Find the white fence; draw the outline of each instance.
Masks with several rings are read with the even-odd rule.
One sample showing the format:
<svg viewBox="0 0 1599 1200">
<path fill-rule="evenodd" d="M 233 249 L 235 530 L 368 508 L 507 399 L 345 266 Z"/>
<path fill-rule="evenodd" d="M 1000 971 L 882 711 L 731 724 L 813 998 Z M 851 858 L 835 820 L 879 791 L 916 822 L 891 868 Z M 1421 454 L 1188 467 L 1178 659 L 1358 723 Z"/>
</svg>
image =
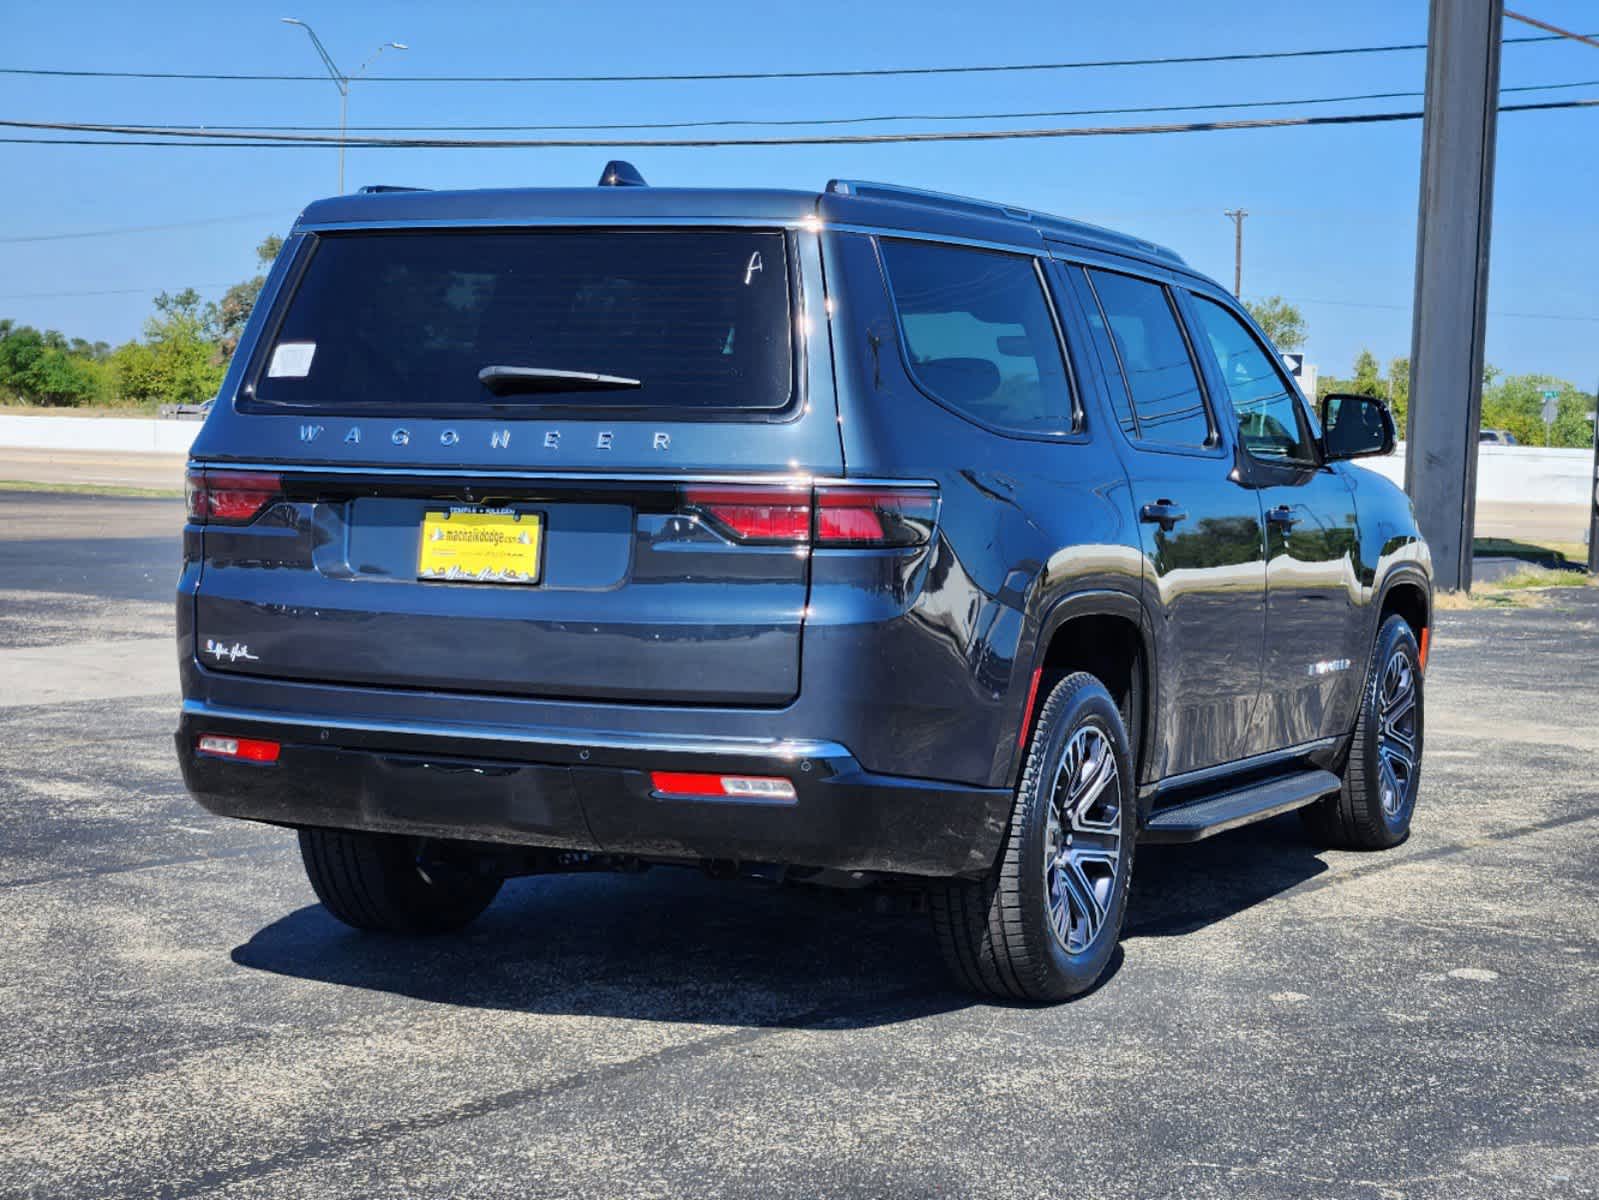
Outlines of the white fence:
<svg viewBox="0 0 1599 1200">
<path fill-rule="evenodd" d="M 203 422 L 193 420 L 0 415 L 0 448 L 8 447 L 185 455 Z M 1593 484 L 1593 454 L 1585 449 L 1551 449 L 1486 445 L 1480 447 L 1478 470 L 1478 500 L 1491 502 L 1589 505 Z M 1403 444 L 1392 457 L 1359 460 L 1361 465 L 1403 485 L 1405 459 Z"/>
<path fill-rule="evenodd" d="M 185 455 L 204 422 L 197 420 L 167 420 L 136 418 L 105 418 L 62 416 L 10 415 L 0 413 L 0 448 L 16 448 Z"/>
<path fill-rule="evenodd" d="M 1549 449 L 1521 446 L 1481 445 L 1479 449 L 1477 497 L 1479 502 L 1588 505 L 1594 482 L 1593 453 L 1587 449 Z M 1358 460 L 1360 464 L 1403 486 L 1405 467 L 1405 447 L 1401 444 L 1393 456 Z"/>
</svg>

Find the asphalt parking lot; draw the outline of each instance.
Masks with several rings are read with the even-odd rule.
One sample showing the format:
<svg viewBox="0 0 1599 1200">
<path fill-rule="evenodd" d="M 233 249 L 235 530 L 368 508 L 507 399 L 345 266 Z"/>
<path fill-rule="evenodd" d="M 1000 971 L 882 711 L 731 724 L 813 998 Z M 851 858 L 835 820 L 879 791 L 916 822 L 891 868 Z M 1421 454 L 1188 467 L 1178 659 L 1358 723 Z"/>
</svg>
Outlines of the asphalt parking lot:
<svg viewBox="0 0 1599 1200">
<path fill-rule="evenodd" d="M 874 912 L 864 900 L 674 872 L 519 880 L 465 936 L 416 943 L 354 934 L 317 907 L 288 833 L 211 818 L 185 797 L 171 753 L 176 704 L 170 601 L 180 506 L 169 501 L 0 493 L 0 1109 L 0 1196 L 258 1197 L 677 1196 L 1510 1197 L 1599 1195 L 1599 789 L 1593 704 L 1599 692 L 1599 589 L 1548 593 L 1542 608 L 1441 614 L 1428 684 L 1428 745 L 1414 837 L 1385 855 L 1312 852 L 1291 817 L 1191 847 L 1141 851 L 1124 948 L 1107 983 L 1077 1002 L 1051 1009 L 993 1006 L 948 990 L 922 917 Z"/>
</svg>

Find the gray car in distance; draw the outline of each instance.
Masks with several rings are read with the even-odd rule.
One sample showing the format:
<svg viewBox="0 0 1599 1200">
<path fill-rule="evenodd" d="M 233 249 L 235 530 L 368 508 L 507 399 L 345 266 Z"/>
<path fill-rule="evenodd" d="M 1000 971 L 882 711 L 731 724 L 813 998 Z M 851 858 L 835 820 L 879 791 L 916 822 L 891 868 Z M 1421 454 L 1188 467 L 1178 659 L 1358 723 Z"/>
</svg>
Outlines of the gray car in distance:
<svg viewBox="0 0 1599 1200">
<path fill-rule="evenodd" d="M 1394 425 L 1380 401 L 1343 395 L 1312 411 L 1245 310 L 1171 251 L 1116 232 L 1000 204 L 851 180 L 815 192 L 654 188 L 617 162 L 594 188 L 440 192 L 387 188 L 312 203 L 294 225 L 193 450 L 178 606 L 183 707 L 175 743 L 189 789 L 212 812 L 296 829 L 310 881 L 331 913 L 357 928 L 426 934 L 464 926 L 512 875 L 676 864 L 825 885 L 876 881 L 923 890 L 955 978 L 992 996 L 1048 1002 L 1092 987 L 1116 949 L 1138 843 L 1189 841 L 1296 809 L 1321 843 L 1378 850 L 1406 838 L 1417 794 L 1431 597 L 1430 558 L 1402 492 L 1347 460 L 1392 450 Z"/>
</svg>

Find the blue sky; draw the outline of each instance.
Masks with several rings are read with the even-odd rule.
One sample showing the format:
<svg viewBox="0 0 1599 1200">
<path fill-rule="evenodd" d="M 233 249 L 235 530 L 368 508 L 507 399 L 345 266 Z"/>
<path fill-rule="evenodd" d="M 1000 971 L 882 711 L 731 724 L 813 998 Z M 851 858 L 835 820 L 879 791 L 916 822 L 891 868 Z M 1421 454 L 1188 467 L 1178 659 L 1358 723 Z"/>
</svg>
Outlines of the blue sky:
<svg viewBox="0 0 1599 1200">
<path fill-rule="evenodd" d="M 1425 40 L 1426 4 L 1360 1 L 1272 8 L 1241 2 L 1020 3 L 999 8 L 880 0 L 812 0 L 791 4 L 424 4 L 279 0 L 279 4 L 31 4 L 10 10 L 0 66 L 311 73 L 320 67 L 303 33 L 278 21 L 287 14 L 312 22 L 341 66 L 350 72 L 383 40 L 407 41 L 410 51 L 383 55 L 371 74 L 615 73 L 949 65 L 1359 45 Z M 955 145 L 634 150 L 351 150 L 348 183 L 397 182 L 437 187 L 591 184 L 612 154 L 631 158 L 655 184 L 820 187 L 832 176 L 875 178 L 979 195 L 1098 221 L 1172 245 L 1203 271 L 1230 281 L 1233 231 L 1222 210 L 1246 207 L 1245 297 L 1279 293 L 1301 304 L 1310 324 L 1309 353 L 1325 372 L 1345 373 L 1363 345 L 1384 359 L 1408 352 L 1421 125 L 1407 124 Z M 0 230 L 0 315 L 114 343 L 136 334 L 156 291 L 194 285 L 210 296 L 253 270 L 252 248 L 264 233 L 283 231 L 306 200 L 337 190 L 334 150 L 97 148 L 0 145 L 5 230 Z M 454 122 L 492 124 L 851 116 L 872 113 L 966 113 L 1299 98 L 1422 88 L 1424 54 L 1413 52 L 1339 58 L 924 78 L 588 85 L 353 85 L 350 125 Z M 1500 124 L 1487 359 L 1507 371 L 1549 371 L 1591 389 L 1599 375 L 1599 109 L 1504 115 Z M 0 79 L 0 109 L 13 118 L 106 122 L 337 124 L 338 98 L 332 83 Z M 1507 86 L 1599 80 L 1599 49 L 1561 42 L 1505 48 L 1501 81 Z M 1542 19 L 1592 33 L 1599 16 L 1587 0 L 1523 0 Z M 9 239 L 180 223 L 182 229 L 21 242 Z M 1011 121 L 1014 127 L 1192 119 L 1172 116 Z M 1326 112 L 1418 108 L 1419 101 L 1383 100 L 1315 108 Z M 1599 84 L 1528 99 L 1599 95 Z M 1287 115 L 1292 107 L 1230 115 Z M 1507 36 L 1537 32 L 1508 22 Z"/>
</svg>

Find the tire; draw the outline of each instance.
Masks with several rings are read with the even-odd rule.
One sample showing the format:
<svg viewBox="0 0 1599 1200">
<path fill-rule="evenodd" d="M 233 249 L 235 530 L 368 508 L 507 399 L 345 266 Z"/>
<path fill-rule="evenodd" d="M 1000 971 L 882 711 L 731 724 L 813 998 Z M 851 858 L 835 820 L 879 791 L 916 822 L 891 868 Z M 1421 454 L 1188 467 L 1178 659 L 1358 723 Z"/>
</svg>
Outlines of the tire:
<svg viewBox="0 0 1599 1200">
<path fill-rule="evenodd" d="M 460 929 L 481 914 L 493 900 L 501 885 L 501 879 L 429 862 L 426 869 L 419 863 L 417 839 L 383 833 L 307 828 L 299 830 L 299 844 L 306 873 L 319 900 L 336 919 L 359 930 L 405 934 L 436 934 Z"/>
<path fill-rule="evenodd" d="M 1358 716 L 1340 791 L 1301 811 L 1308 832 L 1318 843 L 1333 848 L 1375 850 L 1397 846 L 1408 838 L 1419 782 L 1424 736 L 1423 679 L 1415 637 L 1405 619 L 1396 615 L 1388 617 L 1379 629 L 1368 668 Z"/>
<path fill-rule="evenodd" d="M 1114 701 L 1098 678 L 1078 672 L 1053 685 L 1037 719 L 1000 855 L 990 874 L 978 881 L 950 880 L 931 890 L 930 901 L 936 935 L 947 963 L 959 983 L 971 991 L 1000 999 L 1039 1002 L 1059 1001 L 1089 990 L 1104 973 L 1116 948 L 1124 918 L 1136 836 L 1136 796 L 1129 739 Z M 1077 813 L 1077 821 L 1060 821 L 1062 805 Z"/>
</svg>

